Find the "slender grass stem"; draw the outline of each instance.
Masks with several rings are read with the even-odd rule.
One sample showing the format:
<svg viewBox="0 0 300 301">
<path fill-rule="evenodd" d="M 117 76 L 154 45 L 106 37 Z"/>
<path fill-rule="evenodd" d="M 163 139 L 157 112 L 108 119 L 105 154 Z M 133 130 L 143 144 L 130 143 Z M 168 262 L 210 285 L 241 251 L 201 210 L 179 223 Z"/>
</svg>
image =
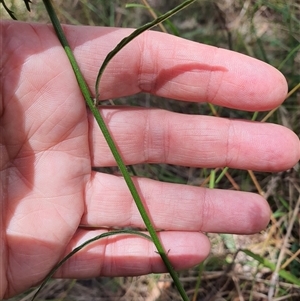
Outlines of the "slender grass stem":
<svg viewBox="0 0 300 301">
<path fill-rule="evenodd" d="M 149 217 L 131 177 L 127 170 L 126 166 L 112 138 L 103 118 L 97 108 L 91 96 L 91 93 L 81 72 L 74 56 L 52 5 L 51 0 L 42 0 L 46 8 L 57 35 L 68 57 L 80 88 L 87 104 L 94 116 L 106 140 L 115 159 L 127 185 L 135 201 L 137 207 L 155 246 L 175 284 L 180 294 L 184 301 L 189 301 L 188 297 L 180 281 L 178 276 L 173 267 L 161 243 Z M 135 37 L 131 35 L 129 39 L 120 41 L 122 42 L 110 53 L 101 66 L 97 79 L 97 88 L 99 83 L 101 75 L 112 57 Z M 194 1 L 195 0 L 185 1 L 185 6 L 182 4 L 168 14 L 168 17 L 172 15 Z M 142 26 L 142 30 L 144 31 L 154 26 L 154 22 L 150 22 L 147 26 Z M 167 14 L 166 14 L 158 18 L 157 23 L 161 22 L 167 18 Z M 143 31 L 137 29 L 139 35 Z"/>
</svg>

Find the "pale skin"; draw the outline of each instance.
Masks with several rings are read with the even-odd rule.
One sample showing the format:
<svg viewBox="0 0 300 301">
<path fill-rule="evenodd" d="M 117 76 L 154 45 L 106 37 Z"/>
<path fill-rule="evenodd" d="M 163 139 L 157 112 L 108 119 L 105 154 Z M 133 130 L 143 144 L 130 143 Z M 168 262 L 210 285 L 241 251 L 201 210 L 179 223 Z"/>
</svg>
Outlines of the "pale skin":
<svg viewBox="0 0 300 301">
<path fill-rule="evenodd" d="M 1 145 L 1 227 L 0 298 L 11 297 L 39 283 L 56 263 L 71 250 L 89 238 L 104 232 L 106 228 L 143 227 L 142 221 L 122 177 L 92 172 L 92 166 L 110 166 L 115 164 L 101 133 L 87 109 L 65 54 L 50 25 L 7 22 L 1 23 L 2 48 L 1 61 L 1 101 L 0 105 Z M 208 101 L 215 104 L 249 111 L 269 110 L 281 104 L 287 95 L 287 84 L 282 74 L 272 67 L 246 56 L 158 33 L 148 32 L 127 46 L 114 59 L 106 70 L 100 88 L 101 100 L 144 92 L 185 101 Z M 300 159 L 299 139 L 293 132 L 281 126 L 270 124 L 203 116 L 190 116 L 154 109 L 101 107 L 101 111 L 126 163 L 165 163 L 197 167 L 227 167 L 274 172 L 289 169 Z M 259 195 L 245 192 L 214 190 L 196 187 L 163 183 L 137 177 L 135 181 L 156 228 L 162 230 L 159 235 L 175 269 L 188 268 L 200 262 L 209 254 L 210 244 L 203 232 L 251 234 L 264 229 L 269 222 L 270 210 L 266 201 Z M 151 242 L 140 237 L 127 235 L 102 240 L 84 249 L 65 264 L 54 276 L 76 278 L 99 276 L 137 275 L 166 271 Z M 80 27 L 65 27 L 65 33 L 92 92 L 98 69 L 105 56 L 119 40 L 132 31 L 127 29 Z M 95 231 L 82 226 L 94 227 Z"/>
</svg>

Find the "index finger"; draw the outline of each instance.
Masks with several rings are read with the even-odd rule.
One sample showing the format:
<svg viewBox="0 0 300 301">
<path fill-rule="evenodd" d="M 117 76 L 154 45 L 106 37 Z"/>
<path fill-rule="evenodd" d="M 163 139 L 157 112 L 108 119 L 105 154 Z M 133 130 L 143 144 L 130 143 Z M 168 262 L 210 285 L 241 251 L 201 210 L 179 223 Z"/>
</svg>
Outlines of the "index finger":
<svg viewBox="0 0 300 301">
<path fill-rule="evenodd" d="M 163 33 L 149 31 L 144 33 L 126 46 L 112 59 L 107 68 L 100 84 L 101 99 L 115 98 L 142 92 L 148 92 L 159 96 L 187 101 L 200 102 L 206 101 L 215 104 L 232 108 L 251 111 L 260 110 L 269 110 L 279 105 L 285 99 L 287 92 L 287 84 L 283 75 L 273 67 L 259 60 L 231 51 L 197 43 Z M 89 84 L 93 88 L 98 70 L 107 53 L 114 48 L 121 39 L 130 34 L 132 30 L 127 29 L 107 28 L 66 27 L 66 34 L 78 59 L 83 72 Z"/>
</svg>

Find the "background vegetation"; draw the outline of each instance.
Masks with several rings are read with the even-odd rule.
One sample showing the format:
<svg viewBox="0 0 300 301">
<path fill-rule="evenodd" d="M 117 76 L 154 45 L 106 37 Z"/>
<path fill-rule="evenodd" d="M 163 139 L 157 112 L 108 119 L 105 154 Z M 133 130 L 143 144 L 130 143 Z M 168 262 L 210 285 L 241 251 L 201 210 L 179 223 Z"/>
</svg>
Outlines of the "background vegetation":
<svg viewBox="0 0 300 301">
<path fill-rule="evenodd" d="M 282 274 L 277 281 L 274 277 L 280 268 L 289 273 L 296 279 L 300 279 L 300 212 L 300 169 L 299 164 L 290 170 L 279 173 L 259 173 L 228 169 L 228 176 L 224 176 L 220 170 L 216 170 L 217 181 L 213 186 L 225 189 L 238 189 L 263 194 L 268 200 L 273 212 L 271 221 L 267 229 L 262 233 L 249 236 L 207 234 L 210 238 L 212 245 L 212 253 L 206 261 L 193 269 L 181 272 L 181 279 L 189 295 L 192 300 L 278 300 L 300 300 L 300 287 Z M 164 30 L 188 39 L 237 51 L 258 58 L 280 69 L 288 81 L 290 90 L 294 90 L 283 105 L 269 115 L 268 121 L 284 125 L 300 136 L 300 95 L 299 91 L 300 49 L 300 4 L 292 0 L 262 0 L 258 1 L 246 0 L 219 0 L 211 1 L 199 0 L 166 23 L 163 28 L 159 27 L 153 30 Z M 54 280 L 49 283 L 37 300 L 93 300 L 97 301 L 112 300 L 136 300 L 159 301 L 180 300 L 177 292 L 173 287 L 168 275 L 162 274 L 131 278 L 97 278 L 86 280 Z M 138 27 L 153 18 L 149 10 L 142 8 L 126 8 L 125 5 L 134 2 L 127 0 L 56 0 L 56 5 L 61 23 L 127 27 Z M 165 100 L 145 94 L 140 94 L 129 98 L 113 100 L 117 103 L 141 106 L 153 106 L 187 114 L 217 114 L 224 117 L 252 119 L 253 113 L 217 107 L 213 108 L 206 104 L 185 103 L 171 100 Z M 165 181 L 206 186 L 212 170 L 206 169 L 187 168 L 162 164 L 156 165 L 147 165 L 135 166 L 139 175 Z M 49 23 L 49 19 L 41 1 L 33 1 L 31 14 L 26 11 L 23 1 L 5 1 L 20 20 Z M 147 0 L 157 14 L 167 11 L 183 1 Z M 32 294 L 29 292 L 9 300 L 30 300 Z M 264 120 L 268 113 L 259 113 L 253 117 L 260 121 Z M 1 17 L 8 17 L 1 7 Z M 147 4 L 147 2 L 135 0 L 136 4 Z M 246 248 L 248 254 L 239 251 Z M 257 258 L 251 252 L 258 254 Z"/>
</svg>

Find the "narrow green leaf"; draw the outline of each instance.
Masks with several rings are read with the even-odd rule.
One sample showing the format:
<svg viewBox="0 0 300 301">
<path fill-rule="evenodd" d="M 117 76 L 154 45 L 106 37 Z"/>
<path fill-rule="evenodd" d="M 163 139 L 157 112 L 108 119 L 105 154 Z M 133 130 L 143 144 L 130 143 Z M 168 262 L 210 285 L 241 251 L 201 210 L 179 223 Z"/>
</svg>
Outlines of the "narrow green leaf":
<svg viewBox="0 0 300 301">
<path fill-rule="evenodd" d="M 254 112 L 252 117 L 251 120 L 254 121 L 256 120 L 258 115 L 258 111 Z"/>
<path fill-rule="evenodd" d="M 264 258 L 259 255 L 254 253 L 247 249 L 241 249 L 240 251 L 244 252 L 247 255 L 251 257 L 256 260 L 264 266 L 270 269 L 270 270 L 274 272 L 276 269 L 276 265 L 265 258 Z M 285 270 L 282 269 L 278 271 L 279 276 L 293 284 L 300 286 L 300 279 L 299 279 L 292 274 Z"/>
<path fill-rule="evenodd" d="M 111 59 L 124 47 L 135 38 L 141 34 L 142 33 L 148 30 L 169 18 L 183 9 L 194 2 L 196 0 L 187 0 L 173 9 L 164 14 L 160 16 L 156 19 L 142 26 L 137 29 L 131 34 L 120 41 L 117 45 L 106 57 L 101 66 L 97 76 L 96 81 L 95 88 L 96 102 L 98 102 L 100 93 L 99 92 L 99 84 L 103 73 Z"/>
<path fill-rule="evenodd" d="M 222 171 L 216 180 L 215 183 L 218 184 L 224 176 L 228 170 L 230 168 L 226 167 L 225 168 L 224 167 Z"/>
<path fill-rule="evenodd" d="M 283 61 L 282 61 L 278 67 L 278 70 L 281 70 L 282 68 L 289 59 L 299 50 L 300 50 L 300 44 L 299 44 L 291 50 Z"/>
<path fill-rule="evenodd" d="M 166 23 L 169 27 L 170 31 L 173 35 L 180 36 L 179 32 L 175 25 L 168 19 L 165 20 Z M 138 8 L 149 9 L 149 7 L 145 6 L 146 5 L 131 3 L 129 3 L 125 5 L 125 8 Z M 159 15 L 159 13 L 155 11 L 156 14 Z"/>
<path fill-rule="evenodd" d="M 147 9 L 148 8 L 144 5 L 135 3 L 127 3 L 125 6 L 125 8 L 143 8 Z"/>
<path fill-rule="evenodd" d="M 107 232 L 106 232 L 96 236 L 95 237 L 88 240 L 83 243 L 68 254 L 58 263 L 54 266 L 45 278 L 31 300 L 34 301 L 37 296 L 44 287 L 46 284 L 52 277 L 59 268 L 71 257 L 77 253 L 81 250 L 86 246 L 94 242 L 103 238 L 115 235 L 126 234 L 131 234 L 143 237 L 152 241 L 151 237 L 150 236 L 139 231 L 131 230 L 115 230 Z"/>
</svg>

